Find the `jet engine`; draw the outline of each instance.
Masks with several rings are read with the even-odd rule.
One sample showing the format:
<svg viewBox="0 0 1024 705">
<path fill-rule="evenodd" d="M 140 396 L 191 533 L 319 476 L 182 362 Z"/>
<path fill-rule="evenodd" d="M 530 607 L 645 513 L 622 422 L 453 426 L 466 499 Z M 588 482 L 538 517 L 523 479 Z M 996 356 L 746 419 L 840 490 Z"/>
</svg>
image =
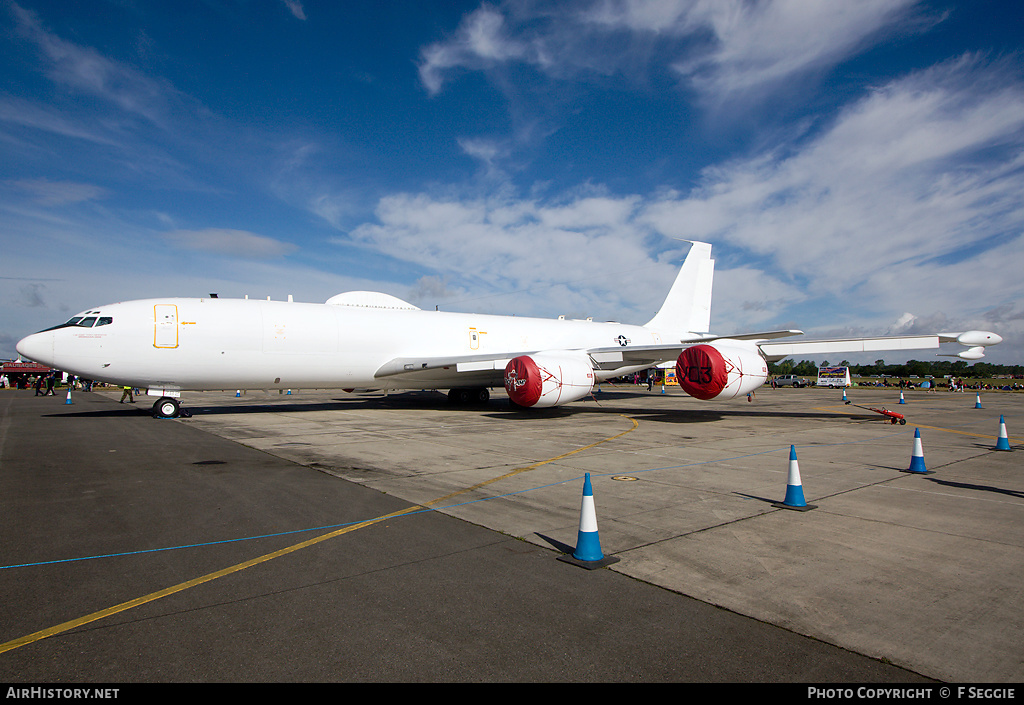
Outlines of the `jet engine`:
<svg viewBox="0 0 1024 705">
<path fill-rule="evenodd" d="M 676 375 L 681 388 L 689 395 L 702 400 L 719 399 L 730 399 L 753 392 L 764 383 L 768 376 L 767 363 L 756 349 L 714 342 L 716 343 L 695 345 L 684 350 L 677 359 Z"/>
<path fill-rule="evenodd" d="M 519 406 L 537 408 L 552 407 L 581 399 L 592 391 L 594 383 L 594 373 L 589 357 L 585 354 L 560 351 L 553 351 L 515 357 L 505 366 L 505 387 L 510 399 Z"/>
</svg>

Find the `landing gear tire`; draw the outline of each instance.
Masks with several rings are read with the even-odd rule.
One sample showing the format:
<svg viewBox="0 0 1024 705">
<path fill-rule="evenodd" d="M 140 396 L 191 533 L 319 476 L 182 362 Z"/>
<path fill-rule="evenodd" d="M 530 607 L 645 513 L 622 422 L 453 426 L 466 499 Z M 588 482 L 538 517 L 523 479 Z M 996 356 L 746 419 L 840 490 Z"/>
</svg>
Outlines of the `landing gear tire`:
<svg viewBox="0 0 1024 705">
<path fill-rule="evenodd" d="M 458 406 L 466 406 L 472 404 L 486 404 L 490 398 L 490 394 L 488 388 L 454 388 L 449 390 L 448 394 L 448 398 L 451 403 Z"/>
<path fill-rule="evenodd" d="M 181 413 L 180 403 L 176 399 L 169 397 L 162 397 L 153 405 L 153 416 L 156 418 L 177 418 Z"/>
</svg>

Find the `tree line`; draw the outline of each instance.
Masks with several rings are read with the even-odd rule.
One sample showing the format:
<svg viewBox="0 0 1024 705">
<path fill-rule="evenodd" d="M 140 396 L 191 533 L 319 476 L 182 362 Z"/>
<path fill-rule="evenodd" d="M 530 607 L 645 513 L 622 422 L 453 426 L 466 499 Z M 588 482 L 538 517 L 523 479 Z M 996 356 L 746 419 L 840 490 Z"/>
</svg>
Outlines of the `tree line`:
<svg viewBox="0 0 1024 705">
<path fill-rule="evenodd" d="M 880 359 L 871 364 L 854 365 L 845 360 L 838 362 L 821 361 L 820 366 L 840 365 L 849 367 L 851 375 L 858 376 L 912 377 L 921 378 L 930 375 L 937 378 L 948 376 L 967 378 L 983 378 L 1004 377 L 1024 378 L 1024 365 L 1005 365 L 980 362 L 969 363 L 963 360 L 909 361 L 905 363 L 887 364 Z M 817 377 L 819 365 L 812 360 L 802 360 L 798 362 L 788 359 L 775 363 L 768 363 L 769 373 L 773 375 L 793 374 L 808 377 Z"/>
</svg>

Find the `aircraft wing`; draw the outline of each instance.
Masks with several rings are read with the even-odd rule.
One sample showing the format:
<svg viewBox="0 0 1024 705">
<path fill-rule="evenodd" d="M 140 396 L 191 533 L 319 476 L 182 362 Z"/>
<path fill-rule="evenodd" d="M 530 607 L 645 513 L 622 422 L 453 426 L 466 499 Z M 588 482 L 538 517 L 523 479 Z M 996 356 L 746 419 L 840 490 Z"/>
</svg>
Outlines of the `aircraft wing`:
<svg viewBox="0 0 1024 705">
<path fill-rule="evenodd" d="M 970 348 L 962 352 L 948 355 L 970 360 L 978 359 L 984 356 L 984 346 L 1000 343 L 1003 339 L 996 334 L 984 331 L 969 331 L 958 333 L 944 333 L 923 335 L 876 337 L 806 341 L 775 342 L 757 343 L 766 359 L 771 362 L 793 355 L 850 352 L 858 352 L 891 351 L 938 348 L 942 342 L 957 342 Z"/>
<path fill-rule="evenodd" d="M 504 368 L 512 358 L 524 353 L 504 353 L 500 355 L 477 355 L 440 357 L 396 358 L 381 366 L 374 374 L 375 378 L 406 383 L 426 389 L 460 387 L 482 387 L 503 386 Z"/>
<path fill-rule="evenodd" d="M 396 358 L 381 366 L 374 375 L 377 379 L 387 379 L 429 388 L 442 388 L 476 386 L 504 386 L 504 369 L 510 360 L 521 355 L 537 354 L 538 350 L 526 350 L 517 352 L 441 357 Z M 614 370 L 622 367 L 653 366 L 676 358 L 685 348 L 696 344 L 725 339 L 758 341 L 803 334 L 795 330 L 783 330 L 729 336 L 701 335 L 688 340 L 665 344 L 613 346 L 592 348 L 580 350 L 589 356 L 595 370 Z"/>
<path fill-rule="evenodd" d="M 596 369 L 606 370 L 641 365 L 656 365 L 677 358 L 684 349 L 694 345 L 716 341 L 738 340 L 759 341 L 802 334 L 802 331 L 794 330 L 773 331 L 724 336 L 709 334 L 703 334 L 698 337 L 669 344 L 615 346 L 587 349 Z"/>
<path fill-rule="evenodd" d="M 797 330 L 772 331 L 722 336 L 698 334 L 691 339 L 666 344 L 609 346 L 578 350 L 589 356 L 593 369 L 605 371 L 656 365 L 675 359 L 684 349 L 701 343 L 739 341 L 758 347 L 767 361 L 774 362 L 789 356 L 855 352 L 894 351 L 938 348 L 943 342 L 958 342 L 970 349 L 954 355 L 964 359 L 977 359 L 983 356 L 984 346 L 998 343 L 1002 339 L 994 334 L 981 331 L 920 335 L 772 342 L 779 338 L 803 334 Z M 496 387 L 504 385 L 504 370 L 509 361 L 518 356 L 537 354 L 537 349 L 516 352 L 438 357 L 396 358 L 381 366 L 375 373 L 375 378 L 401 383 L 408 388 Z"/>
</svg>

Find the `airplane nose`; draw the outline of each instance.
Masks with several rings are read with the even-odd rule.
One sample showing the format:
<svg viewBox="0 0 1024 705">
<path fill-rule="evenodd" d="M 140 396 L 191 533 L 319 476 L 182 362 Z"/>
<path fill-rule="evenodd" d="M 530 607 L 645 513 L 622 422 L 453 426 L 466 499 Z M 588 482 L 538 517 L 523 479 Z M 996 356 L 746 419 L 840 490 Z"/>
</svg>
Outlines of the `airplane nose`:
<svg viewBox="0 0 1024 705">
<path fill-rule="evenodd" d="M 17 352 L 24 358 L 47 365 L 53 366 L 54 358 L 54 336 L 52 332 L 40 332 L 28 336 L 19 341 L 16 345 Z"/>
</svg>

